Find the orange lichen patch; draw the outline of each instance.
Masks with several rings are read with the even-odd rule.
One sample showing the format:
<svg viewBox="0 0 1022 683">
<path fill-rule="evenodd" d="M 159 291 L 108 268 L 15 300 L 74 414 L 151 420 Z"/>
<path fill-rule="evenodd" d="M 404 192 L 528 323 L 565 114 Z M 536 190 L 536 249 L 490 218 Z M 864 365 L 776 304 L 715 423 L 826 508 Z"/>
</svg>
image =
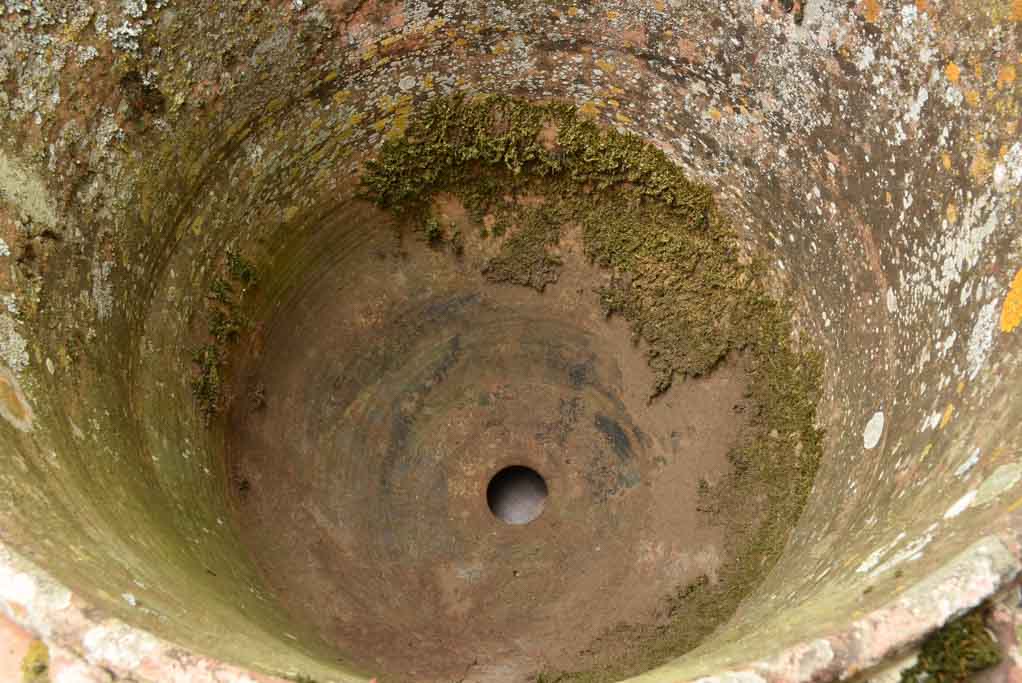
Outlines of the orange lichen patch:
<svg viewBox="0 0 1022 683">
<path fill-rule="evenodd" d="M 965 92 L 965 98 L 968 104 L 973 107 L 978 107 L 980 100 L 980 93 L 974 89 L 970 89 Z"/>
<path fill-rule="evenodd" d="M 952 165 L 952 160 L 950 154 L 944 152 L 941 156 L 942 163 L 945 169 L 946 170 L 950 170 Z"/>
<path fill-rule="evenodd" d="M 16 381 L 6 369 L 0 368 L 0 415 L 16 428 L 21 431 L 31 431 L 34 416 L 32 411 Z"/>
<path fill-rule="evenodd" d="M 720 110 L 716 108 L 710 108 L 708 111 L 708 115 L 715 120 L 720 120 L 722 114 Z"/>
<path fill-rule="evenodd" d="M 613 21 L 621 17 L 621 13 L 615 10 L 611 10 L 606 12 L 606 16 L 608 20 Z"/>
<path fill-rule="evenodd" d="M 1000 321 L 1000 325 L 1001 331 L 1006 333 L 1011 332 L 1017 328 L 1022 322 L 1022 268 L 1015 275 L 1004 303 L 1002 310 Z"/>
<path fill-rule="evenodd" d="M 881 12 L 881 6 L 879 0 L 863 0 L 862 13 L 867 22 L 874 23 L 878 20 Z"/>
<path fill-rule="evenodd" d="M 993 164 L 989 157 L 985 147 L 979 147 L 970 165 L 970 173 L 977 182 L 983 182 L 992 174 Z"/>
<path fill-rule="evenodd" d="M 953 62 L 950 62 L 945 68 L 945 74 L 948 80 L 953 83 L 957 83 L 959 81 L 961 70 L 959 66 Z"/>
<path fill-rule="evenodd" d="M 1013 0 L 1012 9 L 1012 13 L 1011 18 L 1015 21 L 1022 21 L 1022 0 Z"/>
<path fill-rule="evenodd" d="M 953 224 L 957 222 L 958 216 L 958 210 L 956 205 L 952 202 L 947 205 L 946 210 L 946 216 L 949 223 Z"/>
<path fill-rule="evenodd" d="M 1013 83 L 1016 77 L 1016 70 L 1015 65 L 1007 64 L 1005 65 L 1001 65 L 998 70 L 997 87 L 999 90 Z"/>
<path fill-rule="evenodd" d="M 939 429 L 944 429 L 951 420 L 954 412 L 954 405 L 949 403 L 945 410 L 943 414 L 939 425 Z"/>
<path fill-rule="evenodd" d="M 916 7 L 919 12 L 924 12 L 928 10 L 928 0 L 915 0 Z"/>
</svg>

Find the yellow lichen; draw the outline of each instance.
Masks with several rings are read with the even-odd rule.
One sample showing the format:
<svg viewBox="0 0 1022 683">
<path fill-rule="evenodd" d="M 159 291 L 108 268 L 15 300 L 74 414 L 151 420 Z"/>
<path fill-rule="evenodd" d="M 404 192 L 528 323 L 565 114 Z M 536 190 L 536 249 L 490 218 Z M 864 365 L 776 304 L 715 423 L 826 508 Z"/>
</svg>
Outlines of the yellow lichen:
<svg viewBox="0 0 1022 683">
<path fill-rule="evenodd" d="M 1022 268 L 1016 273 L 1004 302 L 1001 315 L 1000 324 L 1001 331 L 1006 333 L 1011 332 L 1017 328 L 1022 322 Z"/>
<path fill-rule="evenodd" d="M 974 179 L 979 182 L 985 181 L 990 175 L 993 169 L 993 164 L 989 157 L 985 147 L 979 147 L 970 166 L 970 172 Z"/>
<path fill-rule="evenodd" d="M 863 15 L 867 22 L 872 23 L 876 23 L 881 12 L 881 6 L 879 0 L 864 0 L 862 11 Z"/>
<path fill-rule="evenodd" d="M 21 667 L 23 683 L 49 683 L 50 679 L 49 674 L 49 654 L 47 646 L 41 640 L 34 640 L 30 645 L 22 661 Z"/>
<path fill-rule="evenodd" d="M 958 210 L 956 205 L 952 202 L 953 203 L 949 203 L 946 209 L 946 216 L 949 223 L 953 224 L 957 222 L 958 216 Z"/>
<path fill-rule="evenodd" d="M 948 80 L 953 83 L 957 83 L 959 79 L 960 75 L 960 68 L 954 62 L 950 62 L 945 69 L 945 74 Z"/>
<path fill-rule="evenodd" d="M 1000 66 L 998 70 L 997 87 L 999 90 L 1013 83 L 1016 77 L 1016 69 L 1014 65 L 1008 64 Z"/>
<path fill-rule="evenodd" d="M 949 403 L 945 410 L 943 414 L 939 425 L 939 429 L 943 430 L 947 425 L 951 421 L 954 410 L 954 405 Z"/>
</svg>

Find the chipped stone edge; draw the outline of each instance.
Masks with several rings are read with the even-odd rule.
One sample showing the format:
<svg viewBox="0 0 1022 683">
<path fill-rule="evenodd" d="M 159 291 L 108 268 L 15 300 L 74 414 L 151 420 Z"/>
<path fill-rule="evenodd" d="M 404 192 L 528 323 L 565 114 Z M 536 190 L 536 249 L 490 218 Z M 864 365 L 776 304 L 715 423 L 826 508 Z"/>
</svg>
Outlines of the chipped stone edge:
<svg viewBox="0 0 1022 683">
<path fill-rule="evenodd" d="M 1022 574 L 1018 543 L 1010 531 L 1003 536 L 989 535 L 975 542 L 944 565 L 907 589 L 884 606 L 854 620 L 838 633 L 787 647 L 773 657 L 756 660 L 698 678 L 678 674 L 684 663 L 670 664 L 628 680 L 645 682 L 660 681 L 706 683 L 809 683 L 813 681 L 846 679 L 902 657 L 916 646 L 930 633 L 996 594 Z"/>
<path fill-rule="evenodd" d="M 1009 534 L 1004 538 L 992 535 L 979 540 L 886 605 L 853 621 L 840 633 L 791 646 L 772 657 L 696 679 L 696 683 L 800 683 L 853 676 L 901 656 L 931 632 L 995 594 L 1022 573 L 1017 541 Z M 57 672 L 56 681 L 70 680 L 94 683 L 110 681 L 109 672 L 145 681 L 193 681 L 197 683 L 286 683 L 283 679 L 259 674 L 191 652 L 114 618 L 97 619 L 82 599 L 0 541 L 0 575 L 6 588 L 0 592 L 0 615 L 41 637 L 56 658 L 69 673 L 65 678 Z M 693 680 L 674 678 L 669 665 L 630 680 Z M 104 647 L 89 647 L 100 639 Z"/>
</svg>

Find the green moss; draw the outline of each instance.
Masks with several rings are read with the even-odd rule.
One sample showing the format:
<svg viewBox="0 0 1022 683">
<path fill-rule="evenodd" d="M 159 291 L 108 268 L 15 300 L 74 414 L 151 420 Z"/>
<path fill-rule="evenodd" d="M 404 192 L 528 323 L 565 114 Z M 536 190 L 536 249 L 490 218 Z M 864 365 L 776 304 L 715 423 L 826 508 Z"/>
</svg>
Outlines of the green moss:
<svg viewBox="0 0 1022 683">
<path fill-rule="evenodd" d="M 49 683 L 49 654 L 47 646 L 41 640 L 34 640 L 30 644 L 21 664 L 22 683 Z"/>
<path fill-rule="evenodd" d="M 245 295 L 257 284 L 257 272 L 253 264 L 232 250 L 226 250 L 222 267 L 223 274 L 213 278 L 207 297 L 207 333 L 209 341 L 201 346 L 193 355 L 196 372 L 192 380 L 192 392 L 204 420 L 208 425 L 223 407 L 227 352 L 229 348 L 239 341 L 246 327 L 246 322 L 241 310 Z"/>
<path fill-rule="evenodd" d="M 256 283 L 257 277 L 255 268 L 253 264 L 232 250 L 226 251 L 226 266 L 229 277 L 233 280 L 241 285 L 243 291 Z"/>
<path fill-rule="evenodd" d="M 536 207 L 521 207 L 515 212 L 514 221 L 518 228 L 503 244 L 499 255 L 489 261 L 483 272 L 487 279 L 493 282 L 506 282 L 530 287 L 542 292 L 547 285 L 557 281 L 561 260 L 549 252 L 549 248 L 557 244 L 561 225 L 569 217 L 556 207 L 543 205 Z"/>
<path fill-rule="evenodd" d="M 985 617 L 989 609 L 985 606 L 949 623 L 932 635 L 923 643 L 917 663 L 902 673 L 901 683 L 922 683 L 927 680 L 936 683 L 956 683 L 967 680 L 974 674 L 999 663 L 1002 657 L 999 647 L 985 625 Z"/>
<path fill-rule="evenodd" d="M 193 361 L 197 367 L 197 372 L 192 381 L 192 391 L 204 419 L 208 422 L 219 412 L 222 403 L 223 385 L 222 377 L 225 364 L 225 355 L 223 349 L 217 344 L 206 344 L 199 348 L 193 356 Z"/>
<path fill-rule="evenodd" d="M 214 301 L 225 305 L 229 304 L 234 298 L 234 292 L 229 282 L 222 278 L 215 278 L 209 289 L 208 297 Z"/>
<path fill-rule="evenodd" d="M 433 216 L 429 216 L 425 222 L 424 231 L 427 240 L 431 245 L 435 245 L 443 239 L 443 230 L 439 221 Z"/>
<path fill-rule="evenodd" d="M 656 396 L 680 379 L 709 373 L 729 355 L 740 355 L 750 374 L 748 425 L 730 456 L 734 470 L 724 481 L 700 487 L 700 506 L 725 528 L 732 560 L 721 569 L 718 583 L 703 579 L 680 589 L 669 602 L 670 623 L 653 626 L 623 625 L 608 635 L 620 656 L 594 661 L 591 671 L 545 673 L 541 681 L 613 681 L 660 664 L 694 647 L 730 614 L 776 562 L 805 504 L 822 453 L 821 433 L 813 427 L 820 375 L 819 358 L 793 348 L 787 307 L 765 295 L 763 258 L 743 258 L 742 246 L 707 188 L 691 181 L 660 151 L 636 137 L 599 127 L 562 103 L 535 104 L 505 96 L 469 97 L 458 95 L 435 100 L 411 117 L 405 137 L 385 143 L 378 158 L 368 163 L 363 178 L 365 195 L 416 229 L 441 194 L 457 197 L 480 232 L 505 237 L 498 254 L 485 265 L 482 273 L 491 281 L 517 284 L 541 291 L 558 278 L 557 248 L 564 225 L 580 226 L 586 255 L 611 273 L 610 284 L 599 293 L 606 313 L 626 317 L 637 340 L 644 341 L 656 378 L 649 395 Z M 765 500 L 766 506 L 748 506 L 751 499 Z"/>
<path fill-rule="evenodd" d="M 226 311 L 222 309 L 216 309 L 210 314 L 209 331 L 212 338 L 217 342 L 225 344 L 232 344 L 238 341 L 242 330 L 242 322 L 240 318 L 233 309 Z"/>
</svg>

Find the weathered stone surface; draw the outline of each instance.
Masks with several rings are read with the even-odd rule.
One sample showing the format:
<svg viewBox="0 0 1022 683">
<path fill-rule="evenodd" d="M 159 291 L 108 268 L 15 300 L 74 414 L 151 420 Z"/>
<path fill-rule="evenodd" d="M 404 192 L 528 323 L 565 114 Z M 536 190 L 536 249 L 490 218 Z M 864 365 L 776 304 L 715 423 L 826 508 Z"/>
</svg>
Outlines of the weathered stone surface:
<svg viewBox="0 0 1022 683">
<path fill-rule="evenodd" d="M 1022 144 L 1019 136 L 1021 7 L 1017 1 L 808 1 L 801 24 L 778 3 L 747 0 L 672 2 L 323 2 L 222 3 L 7 0 L 0 10 L 0 522 L 6 549 L 0 559 L 0 598 L 8 615 L 46 640 L 55 663 L 70 652 L 64 681 L 98 680 L 102 669 L 141 680 L 269 681 L 265 676 L 301 674 L 320 680 L 358 680 L 359 674 L 277 608 L 225 516 L 227 474 L 218 468 L 222 434 L 207 429 L 191 395 L 196 321 L 226 246 L 250 248 L 283 286 L 309 253 L 295 246 L 349 195 L 351 176 L 387 136 L 400 134 L 413 104 L 461 89 L 572 101 L 586 114 L 652 141 L 717 195 L 750 244 L 771 254 L 773 288 L 797 302 L 799 337 L 825 353 L 825 394 L 818 413 L 828 441 L 813 495 L 781 561 L 730 622 L 697 650 L 642 678 L 805 681 L 868 668 L 1008 583 L 1019 568 L 1020 329 L 1017 322 Z"/>
</svg>

